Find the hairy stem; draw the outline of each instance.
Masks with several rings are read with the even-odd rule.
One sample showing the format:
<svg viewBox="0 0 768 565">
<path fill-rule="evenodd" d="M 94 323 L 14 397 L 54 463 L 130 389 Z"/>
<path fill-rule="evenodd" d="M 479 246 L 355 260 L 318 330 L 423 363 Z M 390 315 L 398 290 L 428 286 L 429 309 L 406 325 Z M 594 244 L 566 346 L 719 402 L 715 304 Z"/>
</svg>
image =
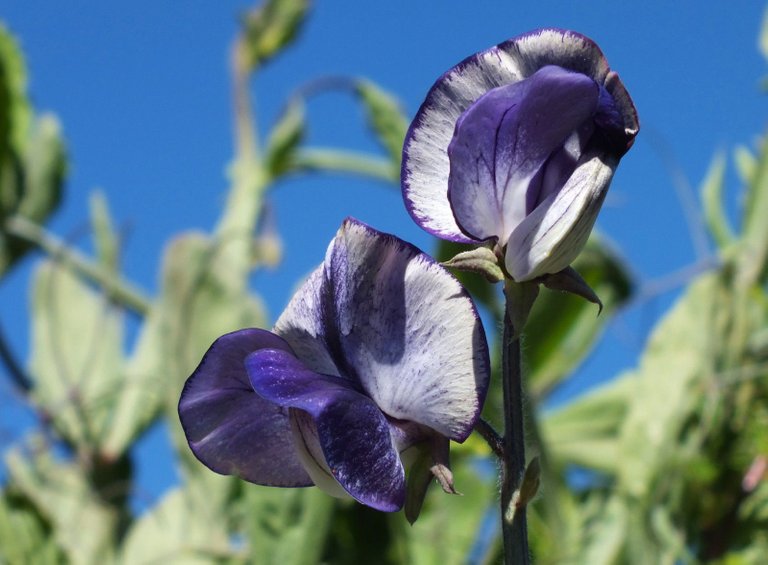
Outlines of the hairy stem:
<svg viewBox="0 0 768 565">
<path fill-rule="evenodd" d="M 507 292 L 507 302 L 504 321 L 502 350 L 502 370 L 505 430 L 503 455 L 501 469 L 501 515 L 505 565 L 517 565 L 530 563 L 525 505 L 515 505 L 515 493 L 519 488 L 525 469 L 525 458 L 521 358 L 519 332 L 514 328 L 510 311 L 510 296 Z"/>
<path fill-rule="evenodd" d="M 492 424 L 481 418 L 477 422 L 474 429 L 482 436 L 493 452 L 500 460 L 503 459 L 504 448 L 503 439 L 491 425 Z"/>
</svg>

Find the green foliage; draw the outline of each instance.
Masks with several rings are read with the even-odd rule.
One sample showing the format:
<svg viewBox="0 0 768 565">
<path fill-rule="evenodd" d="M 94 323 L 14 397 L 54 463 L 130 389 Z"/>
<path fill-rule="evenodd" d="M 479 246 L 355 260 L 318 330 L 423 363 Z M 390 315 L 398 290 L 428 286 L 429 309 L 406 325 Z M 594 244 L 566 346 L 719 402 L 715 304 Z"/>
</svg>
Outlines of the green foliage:
<svg viewBox="0 0 768 565">
<path fill-rule="evenodd" d="M 25 64 L 15 41 L 5 27 L 0 24 L 0 276 L 31 248 L 27 243 L 8 233 L 5 226 L 7 219 L 16 215 L 41 224 L 59 205 L 66 166 L 63 144 L 58 123 L 54 117 L 49 115 L 35 116 L 27 97 Z"/>
<path fill-rule="evenodd" d="M 402 155 L 402 148 L 405 135 L 409 124 L 396 98 L 369 80 L 358 80 L 355 85 L 355 91 L 365 108 L 368 125 L 375 134 L 377 139 L 385 149 L 391 160 L 396 174 L 399 174 Z"/>
<path fill-rule="evenodd" d="M 247 65 L 251 70 L 263 64 L 294 41 L 307 13 L 309 6 L 309 0 L 264 0 L 262 4 L 248 13 L 244 20 L 244 35 L 247 57 Z"/>
<path fill-rule="evenodd" d="M 40 265 L 35 278 L 32 305 L 32 345 L 31 370 L 35 382 L 34 399 L 50 418 L 58 433 L 70 444 L 93 450 L 101 444 L 108 428 L 111 413 L 117 400 L 115 393 L 123 370 L 121 314 L 99 293 L 90 288 L 71 272 L 50 261 Z"/>
<path fill-rule="evenodd" d="M 302 99 L 295 97 L 288 104 L 270 133 L 266 149 L 266 167 L 272 177 L 276 179 L 290 170 L 294 155 L 305 134 L 305 114 L 304 103 Z"/>
</svg>

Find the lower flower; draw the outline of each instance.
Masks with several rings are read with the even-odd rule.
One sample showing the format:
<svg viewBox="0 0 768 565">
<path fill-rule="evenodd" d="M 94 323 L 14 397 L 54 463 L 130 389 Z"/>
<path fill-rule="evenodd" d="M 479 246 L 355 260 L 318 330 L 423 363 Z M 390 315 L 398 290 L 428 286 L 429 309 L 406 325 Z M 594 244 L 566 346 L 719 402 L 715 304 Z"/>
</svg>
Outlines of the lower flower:
<svg viewBox="0 0 768 565">
<path fill-rule="evenodd" d="M 278 321 L 273 331 L 245 329 L 222 336 L 213 344 L 184 387 L 179 405 L 180 419 L 192 451 L 200 461 L 218 473 L 235 475 L 257 484 L 284 487 L 317 486 L 335 496 L 349 496 L 380 511 L 396 511 L 404 505 L 406 487 L 403 454 L 413 448 L 466 440 L 479 416 L 489 381 L 490 362 L 483 327 L 469 296 L 452 275 L 415 247 L 350 219 L 345 222 L 330 245 L 324 263 L 309 276 Z"/>
</svg>

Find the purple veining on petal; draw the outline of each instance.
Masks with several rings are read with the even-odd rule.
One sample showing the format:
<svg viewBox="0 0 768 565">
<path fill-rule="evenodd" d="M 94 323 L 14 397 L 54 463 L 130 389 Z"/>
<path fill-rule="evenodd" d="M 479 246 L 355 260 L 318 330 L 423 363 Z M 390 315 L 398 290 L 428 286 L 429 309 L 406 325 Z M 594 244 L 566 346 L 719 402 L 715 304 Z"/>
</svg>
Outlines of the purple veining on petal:
<svg viewBox="0 0 768 565">
<path fill-rule="evenodd" d="M 448 183 L 448 197 L 458 224 L 476 239 L 498 238 L 503 245 L 511 232 L 525 217 L 529 191 L 538 195 L 542 178 L 540 172 L 551 155 L 559 150 L 571 135 L 592 119 L 598 104 L 599 87 L 593 80 L 583 74 L 571 72 L 555 66 L 546 66 L 522 81 L 493 89 L 476 101 L 458 120 L 454 137 L 448 149 L 450 172 Z"/>
<path fill-rule="evenodd" d="M 253 391 L 243 362 L 249 353 L 262 348 L 290 350 L 284 340 L 265 330 L 247 329 L 224 335 L 215 341 L 184 387 L 178 407 L 181 423 L 192 451 L 201 462 L 217 473 L 236 475 L 248 481 L 263 485 L 289 487 L 308 486 L 312 483 L 294 450 L 287 410 L 263 399 Z"/>
<path fill-rule="evenodd" d="M 463 441 L 472 430 L 487 391 L 489 379 L 488 349 L 481 321 L 468 294 L 452 275 L 417 248 L 393 236 L 381 233 L 353 220 L 347 220 L 328 253 L 326 267 L 333 290 L 340 343 L 346 363 L 354 369 L 355 377 L 365 391 L 390 418 L 419 422 L 457 441 Z"/>
<path fill-rule="evenodd" d="M 596 132 L 590 144 L 594 147 L 600 145 L 603 151 L 619 159 L 630 147 L 639 129 L 637 113 L 631 99 L 616 73 L 611 71 L 599 47 L 589 38 L 571 31 L 555 29 L 541 29 L 522 35 L 471 56 L 446 72 L 435 82 L 413 120 L 405 139 L 401 177 L 404 199 L 409 213 L 422 228 L 442 239 L 470 242 L 481 240 L 488 230 L 473 230 L 456 219 L 463 215 L 454 216 L 448 199 L 449 179 L 452 169 L 448 152 L 457 122 L 482 96 L 500 86 L 513 84 L 532 76 L 544 67 L 554 65 L 593 79 L 601 88 L 600 102 L 595 118 Z M 530 211 L 557 190 L 557 183 L 551 178 L 566 176 L 562 172 L 570 167 L 578 155 L 553 151 L 551 160 L 540 173 L 541 190 L 527 194 L 526 211 Z"/>
</svg>

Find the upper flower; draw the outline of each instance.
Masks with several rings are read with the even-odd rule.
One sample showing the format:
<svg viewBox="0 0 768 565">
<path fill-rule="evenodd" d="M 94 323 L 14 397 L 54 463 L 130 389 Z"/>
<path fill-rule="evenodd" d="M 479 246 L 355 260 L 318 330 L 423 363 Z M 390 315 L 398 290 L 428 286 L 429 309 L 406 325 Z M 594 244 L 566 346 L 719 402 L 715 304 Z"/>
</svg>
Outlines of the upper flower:
<svg viewBox="0 0 768 565">
<path fill-rule="evenodd" d="M 635 107 L 616 73 L 610 70 L 601 50 L 590 39 L 570 31 L 546 29 L 523 35 L 471 56 L 444 74 L 432 87 L 407 133 L 403 152 L 402 173 L 403 194 L 410 214 L 421 227 L 440 238 L 467 243 L 494 240 L 504 252 L 507 271 L 518 282 L 565 270 L 585 244 L 620 158 L 630 147 L 639 128 Z"/>
<path fill-rule="evenodd" d="M 191 448 L 200 460 L 217 473 L 234 474 L 257 484 L 292 487 L 315 484 L 334 494 L 346 494 L 379 510 L 393 511 L 402 507 L 405 496 L 405 476 L 400 454 L 411 447 L 449 439 L 460 442 L 468 437 L 479 415 L 487 388 L 490 368 L 487 345 L 480 320 L 467 293 L 452 275 L 412 245 L 348 219 L 329 246 L 324 263 L 310 275 L 278 320 L 273 333 L 257 329 L 240 330 L 221 337 L 211 347 L 184 388 L 179 405 L 180 419 Z"/>
</svg>

